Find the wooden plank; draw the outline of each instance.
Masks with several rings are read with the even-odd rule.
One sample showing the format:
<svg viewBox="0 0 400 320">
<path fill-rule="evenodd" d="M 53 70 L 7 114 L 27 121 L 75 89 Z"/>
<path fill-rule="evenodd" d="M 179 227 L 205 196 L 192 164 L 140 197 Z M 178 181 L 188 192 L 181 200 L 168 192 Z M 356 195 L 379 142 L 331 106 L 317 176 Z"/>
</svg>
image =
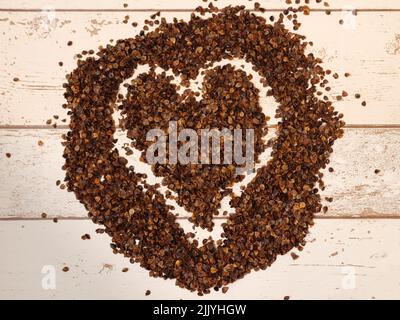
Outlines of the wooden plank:
<svg viewBox="0 0 400 320">
<path fill-rule="evenodd" d="M 321 193 L 325 197 L 334 197 L 333 203 L 325 203 L 329 206 L 328 217 L 368 217 L 373 216 L 384 217 L 400 216 L 400 153 L 400 129 L 374 128 L 376 129 L 348 128 L 345 132 L 345 136 L 335 144 L 330 166 L 335 170 L 332 174 L 325 170 L 326 190 Z M 64 175 L 61 168 L 63 164 L 61 140 L 60 135 L 65 131 L 61 129 L 32 130 L 2 129 L 0 133 L 0 174 L 1 178 L 0 193 L 0 217 L 5 218 L 39 218 L 42 212 L 46 212 L 50 217 L 85 217 L 86 213 L 82 205 L 75 199 L 74 195 L 56 187 L 55 183 L 58 179 L 62 180 Z M 156 178 L 151 178 L 151 172 L 146 164 L 138 162 L 134 164 L 133 159 L 138 159 L 138 153 L 133 156 L 129 157 L 137 170 L 148 174 L 150 183 L 156 182 Z M 122 132 L 117 132 L 119 147 L 125 142 L 129 142 Z M 189 215 L 182 209 L 178 209 L 177 213 L 184 217 Z M 264 153 L 262 160 L 266 162 L 269 153 Z M 4 156 L 8 152 L 12 154 L 11 159 Z M 270 129 L 270 136 L 274 135 L 275 129 Z M 43 141 L 43 146 L 38 145 L 39 140 Z M 229 208 L 227 202 L 222 210 Z M 374 173 L 375 169 L 381 170 L 378 174 Z"/>
<path fill-rule="evenodd" d="M 105 44 L 112 38 L 125 38 L 133 36 L 139 29 L 122 23 L 126 12 L 57 12 L 54 16 L 36 12 L 0 12 L 0 40 L 3 44 L 0 54 L 0 60 L 4 62 L 0 68 L 3 76 L 0 80 L 0 126 L 11 125 L 44 125 L 46 120 L 54 114 L 64 117 L 66 112 L 60 107 L 64 102 L 62 85 L 66 73 L 75 67 L 74 54 L 84 49 L 96 48 L 101 44 Z M 349 72 L 353 75 L 348 78 L 342 77 L 332 83 L 331 96 L 337 96 L 344 88 L 352 97 L 357 91 L 363 95 L 361 100 L 350 99 L 335 103 L 338 110 L 345 114 L 345 119 L 348 124 L 400 124 L 400 114 L 398 110 L 400 97 L 397 93 L 400 82 L 399 48 L 400 12 L 373 13 L 367 12 L 354 16 L 355 29 L 340 26 L 338 22 L 344 14 L 336 11 L 329 16 L 318 12 L 304 18 L 301 32 L 314 42 L 314 52 L 325 60 L 324 66 L 342 73 Z M 274 102 L 260 94 L 262 106 L 274 114 Z M 135 12 L 130 14 L 131 20 L 142 23 L 149 13 Z M 163 14 L 169 21 L 174 17 L 187 19 L 191 13 L 185 12 Z M 362 107 L 360 102 L 364 99 L 368 101 L 367 107 Z M 65 45 L 70 39 L 74 42 L 72 48 Z M 58 66 L 59 61 L 65 62 L 63 67 Z M 12 81 L 15 77 L 20 78 L 18 82 Z"/>
<path fill-rule="evenodd" d="M 46 7 L 53 7 L 57 9 L 100 9 L 123 9 L 127 10 L 132 9 L 136 10 L 145 9 L 171 9 L 194 8 L 200 5 L 204 6 L 208 4 L 200 0 L 176 0 L 167 2 L 162 0 L 133 1 L 123 0 L 97 0 L 97 1 L 59 0 L 55 2 L 47 0 L 37 0 L 33 1 L 25 0 L 7 1 L 4 0 L 0 2 L 0 9 L 40 9 Z M 400 5 L 398 1 L 394 0 L 365 0 L 361 1 L 351 0 L 329 0 L 330 7 L 335 8 L 347 8 L 350 6 L 361 9 L 399 9 Z M 220 8 L 229 5 L 240 4 L 249 7 L 253 7 L 255 2 L 232 0 L 220 0 L 212 3 Z M 284 0 L 271 0 L 267 1 L 259 1 L 265 8 L 285 8 L 287 6 Z M 324 8 L 323 4 L 317 4 L 312 2 L 309 6 L 312 8 Z M 122 6 L 125 2 L 129 5 L 126 9 Z"/>
<path fill-rule="evenodd" d="M 398 151 L 400 147 L 400 131 L 388 129 L 347 129 L 344 138 L 336 142 L 330 165 L 335 169 L 334 173 L 330 173 L 325 169 L 325 176 L 326 190 L 321 194 L 334 197 L 334 202 L 329 205 L 329 215 L 340 216 L 345 212 L 351 212 L 352 216 L 397 215 L 400 211 L 400 157 Z M 380 170 L 377 175 L 374 170 Z"/>
<path fill-rule="evenodd" d="M 94 232 L 97 227 L 89 221 L 61 221 L 56 224 L 50 221 L 1 221 L 0 226 L 0 247 L 2 254 L 2 262 L 0 266 L 0 299 L 197 299 L 198 295 L 176 287 L 173 280 L 165 280 L 148 277 L 148 272 L 135 265 L 131 265 L 127 259 L 120 255 L 113 255 L 109 246 L 110 238 L 106 235 L 98 235 Z M 266 270 L 252 273 L 244 278 L 230 285 L 227 294 L 213 292 L 205 297 L 211 299 L 281 299 L 285 296 L 296 299 L 398 299 L 400 292 L 400 220 L 318 220 L 308 237 L 309 241 L 297 260 L 292 260 L 291 255 L 280 256 L 274 264 Z M 43 290 L 42 280 L 52 267 L 55 271 L 55 290 Z M 93 239 L 84 241 L 80 240 L 81 234 L 89 233 Z M 67 265 L 71 270 L 65 273 L 60 270 Z M 126 266 L 130 270 L 125 273 L 120 271 Z M 151 295 L 145 296 L 145 290 L 151 290 Z"/>
</svg>

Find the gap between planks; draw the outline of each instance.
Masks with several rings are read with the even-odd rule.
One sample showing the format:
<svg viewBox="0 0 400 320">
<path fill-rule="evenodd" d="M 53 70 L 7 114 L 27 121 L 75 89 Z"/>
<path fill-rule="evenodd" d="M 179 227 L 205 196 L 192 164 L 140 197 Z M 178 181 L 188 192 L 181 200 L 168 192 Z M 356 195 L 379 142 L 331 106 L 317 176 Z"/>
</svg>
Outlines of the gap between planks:
<svg viewBox="0 0 400 320">
<path fill-rule="evenodd" d="M 400 220 L 400 214 L 394 215 L 390 215 L 384 214 L 382 215 L 372 215 L 350 216 L 328 216 L 330 215 L 322 216 L 318 215 L 314 217 L 314 219 L 321 220 L 365 220 L 363 221 L 370 220 Z M 45 218 L 37 217 L 0 217 L 0 222 L 15 221 L 51 221 L 56 218 L 60 221 L 64 220 L 68 221 L 83 220 L 92 220 L 88 217 L 79 217 L 73 216 L 69 217 L 65 217 L 52 216 L 51 214 L 47 214 L 52 217 Z M 227 220 L 227 217 L 216 216 L 212 218 L 215 220 Z M 189 217 L 178 217 L 175 219 L 183 221 L 189 219 Z"/>
<path fill-rule="evenodd" d="M 58 129 L 67 130 L 65 129 L 70 129 L 68 125 L 57 125 L 57 127 L 53 127 L 52 125 L 0 125 L 0 130 L 5 130 L 9 129 L 16 130 L 30 130 L 35 129 L 39 130 Z M 343 128 L 354 129 L 400 129 L 400 124 L 348 124 Z M 276 124 L 272 125 L 268 125 L 267 128 L 277 128 Z M 119 129 L 118 125 L 115 129 Z"/>
<path fill-rule="evenodd" d="M 0 12 L 41 12 L 45 11 L 58 12 L 194 12 L 196 8 L 188 9 L 190 8 L 174 9 L 162 8 L 154 9 L 156 8 L 133 9 L 94 9 L 62 9 L 64 8 L 50 10 L 46 9 L 34 8 L 20 9 L 4 8 L 0 8 Z M 347 11 L 351 12 L 355 10 L 358 13 L 363 12 L 367 13 L 382 12 L 400 12 L 400 9 L 396 8 L 365 8 L 367 9 L 357 8 L 352 9 L 346 8 L 330 8 L 320 9 L 316 8 L 314 9 L 310 9 L 311 12 L 324 12 L 328 10 L 331 12 L 340 12 Z M 265 8 L 266 12 L 282 12 L 288 8 L 275 8 L 271 9 Z M 249 9 L 249 11 L 254 12 L 259 12 L 253 9 Z"/>
</svg>

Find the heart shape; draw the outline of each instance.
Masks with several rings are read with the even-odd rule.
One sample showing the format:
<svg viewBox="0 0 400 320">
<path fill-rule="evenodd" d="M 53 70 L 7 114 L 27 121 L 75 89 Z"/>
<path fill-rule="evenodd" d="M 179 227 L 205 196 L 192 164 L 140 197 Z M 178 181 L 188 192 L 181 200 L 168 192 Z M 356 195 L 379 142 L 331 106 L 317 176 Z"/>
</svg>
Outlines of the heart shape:
<svg viewBox="0 0 400 320">
<path fill-rule="evenodd" d="M 176 121 L 178 132 L 184 129 L 194 129 L 200 135 L 202 129 L 249 129 L 254 129 L 254 159 L 257 163 L 260 154 L 266 149 L 263 139 L 267 133 L 267 119 L 259 103 L 259 91 L 252 83 L 252 76 L 230 64 L 205 70 L 202 86 L 202 94 L 187 88 L 182 95 L 178 93 L 178 87 L 166 73 L 156 74 L 154 70 L 139 75 L 127 87 L 127 95 L 120 107 L 122 118 L 120 122 L 121 127 L 127 131 L 127 136 L 132 139 L 131 146 L 142 152 L 142 159 L 146 160 L 146 152 L 153 142 L 146 140 L 146 133 L 155 128 L 161 129 L 167 134 L 170 121 Z M 244 166 L 238 164 L 233 160 L 231 164 L 201 164 L 199 158 L 199 164 L 156 164 L 152 166 L 153 173 L 159 177 L 163 177 L 162 183 L 177 194 L 174 200 L 192 214 L 191 221 L 196 225 L 211 231 L 213 226 L 213 216 L 218 214 L 221 204 L 221 200 L 227 195 L 231 194 L 233 185 L 243 180 L 244 175 L 236 175 L 236 169 Z M 221 140 L 220 153 L 219 158 L 223 159 L 224 146 Z M 201 96 L 200 101 L 195 99 Z"/>
<path fill-rule="evenodd" d="M 326 85 L 326 73 L 320 64 L 321 60 L 306 52 L 308 43 L 304 41 L 305 37 L 288 31 L 283 23 L 284 14 L 272 26 L 265 19 L 241 7 L 228 7 L 206 19 L 193 14 L 188 22 L 174 20 L 173 24 L 162 20 L 156 30 L 147 33 L 143 32 L 134 38 L 121 40 L 100 50 L 97 59 L 91 57 L 79 62 L 77 68 L 67 76 L 65 98 L 71 115 L 70 130 L 65 136 L 64 151 L 67 186 L 85 206 L 94 222 L 103 225 L 113 240 L 111 246 L 115 253 L 120 253 L 149 271 L 151 276 L 175 279 L 177 285 L 200 294 L 209 293 L 211 288 L 218 289 L 241 278 L 253 270 L 265 269 L 273 263 L 279 255 L 286 253 L 295 247 L 303 246 L 314 216 L 322 207 L 317 185 L 322 185 L 320 170 L 326 167 L 335 140 L 342 137 L 344 123 L 331 101 L 319 100 L 317 85 Z M 219 242 L 209 239 L 199 245 L 183 230 L 157 186 L 143 183 L 143 176 L 127 165 L 128 160 L 119 154 L 114 135 L 116 129 L 113 115 L 120 85 L 131 76 L 139 65 L 158 66 L 191 79 L 195 78 L 201 68 L 221 60 L 236 58 L 251 63 L 269 88 L 268 94 L 274 97 L 278 104 L 275 116 L 282 119 L 278 122 L 270 160 L 262 166 L 240 196 L 232 199 L 231 204 L 234 211 L 222 225 L 223 233 Z M 135 124 L 128 120 L 125 125 L 136 142 L 144 134 L 140 131 L 134 131 Z M 173 87 L 169 96 L 179 102 L 169 106 L 172 112 L 178 107 L 185 107 Z M 162 118 L 170 116 L 166 112 L 155 115 Z M 214 104 L 196 105 L 198 111 L 200 106 L 209 107 Z M 212 99 L 214 88 L 210 87 L 209 93 Z M 143 92 L 144 96 L 151 96 L 152 92 Z M 130 111 L 126 113 L 127 119 L 134 113 Z M 180 121 L 189 122 L 190 116 Z M 232 182 L 228 179 L 227 190 Z M 155 107 L 148 103 L 147 108 Z M 158 87 L 156 93 L 164 88 Z"/>
</svg>

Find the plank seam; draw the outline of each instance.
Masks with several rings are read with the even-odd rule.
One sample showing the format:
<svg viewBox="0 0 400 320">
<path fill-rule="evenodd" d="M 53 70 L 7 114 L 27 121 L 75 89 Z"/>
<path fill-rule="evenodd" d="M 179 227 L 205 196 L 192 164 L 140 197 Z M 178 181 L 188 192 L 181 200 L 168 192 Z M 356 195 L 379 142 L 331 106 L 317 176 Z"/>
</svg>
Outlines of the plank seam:
<svg viewBox="0 0 400 320">
<path fill-rule="evenodd" d="M 315 216 L 315 220 L 396 220 L 400 219 L 400 214 L 398 215 L 373 215 L 351 216 Z M 67 220 L 65 221 L 72 220 L 92 220 L 87 217 L 63 217 L 53 216 L 49 215 L 52 216 L 47 218 L 35 217 L 0 217 L 0 222 L 5 221 L 51 221 L 56 217 L 58 221 Z M 214 217 L 214 220 L 227 220 L 227 217 L 220 217 L 216 216 L 218 217 Z M 190 217 L 177 217 L 177 220 L 188 220 Z"/>
<path fill-rule="evenodd" d="M 52 130 L 63 129 L 61 130 L 69 129 L 69 125 L 59 125 L 55 128 L 50 125 L 0 125 L 0 130 L 8 130 L 6 129 L 19 130 Z M 400 129 L 400 124 L 349 124 L 344 126 L 344 128 L 351 129 Z M 271 128 L 277 128 L 277 125 L 269 125 L 266 127 Z M 119 130 L 119 127 L 115 128 Z"/>
<path fill-rule="evenodd" d="M 50 10 L 53 12 L 93 12 L 159 12 L 194 12 L 195 8 L 191 9 L 187 8 L 178 9 L 164 8 L 154 8 L 132 9 L 109 9 L 105 8 L 95 9 L 71 9 L 61 8 L 59 9 Z M 324 12 L 328 10 L 332 12 L 341 12 L 345 11 L 349 12 L 353 11 L 369 13 L 382 12 L 400 12 L 400 8 L 364 8 L 366 9 L 359 8 L 355 8 L 351 9 L 347 8 L 328 8 L 320 9 L 316 8 L 314 9 L 310 9 L 311 12 Z M 16 8 L 0 8 L 0 12 L 36 12 L 51 11 L 47 9 L 35 8 L 18 9 Z M 288 8 L 279 8 L 269 9 L 265 8 L 267 12 L 281 12 Z M 256 10 L 250 9 L 251 12 L 256 12 Z"/>
</svg>

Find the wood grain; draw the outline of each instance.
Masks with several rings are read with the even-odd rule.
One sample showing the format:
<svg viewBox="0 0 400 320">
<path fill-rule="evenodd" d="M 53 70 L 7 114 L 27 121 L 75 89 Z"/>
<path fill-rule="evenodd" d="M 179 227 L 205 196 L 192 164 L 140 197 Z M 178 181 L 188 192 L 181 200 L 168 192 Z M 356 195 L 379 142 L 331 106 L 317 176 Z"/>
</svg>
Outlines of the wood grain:
<svg viewBox="0 0 400 320">
<path fill-rule="evenodd" d="M 74 55 L 84 49 L 94 49 L 114 39 L 134 37 L 147 17 L 159 9 L 169 22 L 173 17 L 188 19 L 192 9 L 205 3 L 199 0 L 172 1 L 154 0 L 138 1 L 118 0 L 77 1 L 21 0 L 0 0 L 0 73 L 0 244 L 2 256 L 0 266 L 0 299 L 197 299 L 197 295 L 175 287 L 173 281 L 150 278 L 146 271 L 119 255 L 113 255 L 109 245 L 110 237 L 94 233 L 97 227 L 87 220 L 85 210 L 72 194 L 56 187 L 55 181 L 63 178 L 61 135 L 67 128 L 52 129 L 45 125 L 46 120 L 55 115 L 65 118 L 67 113 L 60 107 L 64 103 L 62 86 L 66 74 L 76 66 Z M 279 257 L 276 263 L 266 271 L 254 272 L 231 286 L 226 296 L 215 292 L 204 298 L 215 299 L 281 299 L 285 296 L 296 299 L 398 299 L 400 295 L 400 111 L 400 62 L 400 0 L 328 0 L 332 14 L 327 17 L 322 4 L 311 4 L 312 14 L 301 19 L 303 24 L 299 32 L 315 43 L 311 52 L 324 59 L 324 67 L 342 73 L 351 72 L 350 78 L 341 77 L 332 84 L 332 98 L 345 90 L 351 95 L 361 92 L 362 100 L 348 100 L 334 104 L 348 123 L 344 138 L 335 144 L 330 166 L 336 170 L 332 173 L 325 171 L 326 190 L 321 193 L 325 197 L 334 197 L 327 214 L 319 216 L 308 237 L 309 241 L 299 259 L 293 261 L 289 255 Z M 57 290 L 44 290 L 41 285 L 43 266 L 53 266 L 56 271 Z M 268 10 L 266 17 L 287 6 L 284 0 L 260 1 Z M 220 216 L 212 233 L 196 229 L 198 239 L 219 236 L 223 220 Z M 274 100 L 264 98 L 262 90 L 261 101 L 264 112 L 273 117 L 275 108 Z M 244 4 L 250 9 L 256 1 L 218 0 L 215 4 L 220 7 L 230 4 Z M 185 211 L 178 208 L 181 226 L 187 231 L 192 231 Z M 149 173 L 149 168 L 141 163 L 135 163 L 136 170 Z M 117 131 L 118 147 L 127 140 L 123 133 Z M 355 275 L 354 287 L 347 281 L 349 272 Z M 81 241 L 80 236 L 88 232 L 93 240 Z M 127 13 L 131 17 L 128 25 L 121 23 Z M 359 105 L 364 98 L 369 104 L 364 108 Z M 130 27 L 132 21 L 139 22 L 139 28 Z M 47 212 L 49 219 L 41 219 L 41 212 Z M 65 265 L 71 269 L 66 273 L 60 271 Z M 60 217 L 58 224 L 51 222 L 53 217 Z M 74 42 L 72 48 L 65 45 L 70 39 Z M 144 294 L 148 288 L 152 293 L 147 298 Z M 129 273 L 120 272 L 125 267 L 129 267 Z M 339 19 L 345 19 L 346 23 L 339 26 Z M 349 14 L 355 8 L 358 16 Z M 65 64 L 58 67 L 59 60 Z"/>
<path fill-rule="evenodd" d="M 62 85 L 66 73 L 75 67 L 74 54 L 84 49 L 96 48 L 100 45 L 105 45 L 110 39 L 133 37 L 140 29 L 122 23 L 126 12 L 58 12 L 53 16 L 38 12 L 0 12 L 0 41 L 4 44 L 0 52 L 0 60 L 4 62 L 0 68 L 3 76 L 0 80 L 0 126 L 13 125 L 44 125 L 46 120 L 54 114 L 64 117 L 66 112 L 60 107 L 64 102 Z M 300 32 L 308 36 L 315 44 L 312 51 L 325 60 L 325 68 L 338 71 L 342 76 L 337 80 L 332 82 L 330 95 L 334 97 L 346 89 L 352 98 L 355 93 L 361 93 L 362 100 L 350 99 L 335 103 L 338 110 L 344 113 L 346 122 L 353 125 L 394 125 L 400 123 L 400 97 L 397 93 L 400 83 L 400 66 L 398 62 L 400 54 L 400 12 L 381 13 L 377 12 L 364 12 L 354 17 L 355 28 L 340 26 L 338 22 L 344 15 L 340 12 L 335 12 L 328 16 L 319 11 L 303 19 L 303 26 Z M 261 95 L 261 104 L 274 115 L 274 101 Z M 190 12 L 164 13 L 168 21 L 175 17 L 188 19 Z M 136 12 L 131 15 L 131 21 L 143 22 L 150 13 Z M 353 75 L 348 78 L 343 77 L 344 72 L 349 72 Z M 71 48 L 65 44 L 72 39 L 74 44 Z M 360 105 L 364 98 L 368 104 L 365 108 Z M 65 62 L 63 67 L 58 66 L 59 61 Z M 18 82 L 12 81 L 15 77 L 19 78 Z"/>
<path fill-rule="evenodd" d="M 400 149 L 400 129 L 371 128 L 367 129 L 354 129 L 348 128 L 345 132 L 345 136 L 335 144 L 330 166 L 335 170 L 332 174 L 325 170 L 326 190 L 322 192 L 323 197 L 334 197 L 333 203 L 327 203 L 330 211 L 324 216 L 335 217 L 395 217 L 400 216 Z M 2 129 L 0 133 L 0 174 L 2 181 L 0 188 L 0 217 L 7 218 L 39 218 L 42 212 L 46 212 L 49 216 L 66 217 L 85 217 L 86 213 L 82 205 L 75 199 L 74 195 L 56 187 L 56 180 L 62 180 L 64 175 L 61 169 L 63 164 L 61 140 L 60 135 L 66 131 L 59 129 L 30 130 Z M 138 171 L 149 174 L 149 183 L 161 182 L 151 177 L 151 172 L 147 164 L 132 161 L 139 158 L 137 153 L 127 159 L 129 159 Z M 129 141 L 122 132 L 118 131 L 116 135 L 118 139 L 118 147 Z M 180 208 L 176 211 L 183 217 L 188 217 L 187 213 Z M 262 158 L 264 162 L 268 160 L 268 152 Z M 275 134 L 275 130 L 271 128 L 270 133 L 271 137 Z M 4 155 L 8 152 L 12 154 L 10 159 Z M 38 146 L 38 141 L 43 141 L 43 146 Z M 374 173 L 375 169 L 381 170 L 378 174 Z M 223 210 L 228 208 L 226 203 Z"/>
<path fill-rule="evenodd" d="M 89 221 L 60 221 L 56 224 L 50 221 L 1 221 L 0 226 L 0 247 L 2 254 L 2 262 L 0 266 L 0 299 L 163 299 L 198 299 L 198 295 L 176 287 L 173 280 L 150 278 L 147 271 L 136 265 L 131 265 L 127 259 L 120 255 L 113 255 L 109 246 L 110 240 L 108 236 L 95 234 L 96 226 Z M 281 299 L 285 296 L 296 299 L 397 299 L 400 295 L 400 220 L 365 220 L 318 220 L 315 226 L 310 230 L 309 241 L 302 252 L 297 260 L 292 260 L 291 255 L 280 256 L 274 264 L 265 271 L 255 272 L 229 286 L 229 291 L 225 294 L 213 292 L 204 299 Z M 56 273 L 56 290 L 43 290 L 41 284 L 44 275 L 40 272 L 44 266 L 54 266 Z M 81 234 L 89 233 L 93 239 L 84 241 L 80 240 Z M 71 270 L 65 273 L 60 270 L 67 265 Z M 126 274 L 120 271 L 125 267 L 130 268 Z M 144 292 L 151 289 L 151 295 L 146 297 Z M 354 274 L 353 282 L 350 274 Z"/>
<path fill-rule="evenodd" d="M 148 9 L 160 10 L 164 9 L 171 10 L 186 8 L 192 9 L 200 5 L 204 6 L 208 4 L 200 0 L 175 0 L 171 1 L 161 0 L 134 1 L 122 0 L 100 0 L 94 1 L 64 0 L 53 1 L 45 0 L 35 0 L 34 2 L 27 0 L 16 0 L 12 1 L 2 0 L 0 3 L 0 9 L 40 9 L 48 7 L 52 7 L 56 9 L 64 9 L 71 10 L 75 9 L 86 10 L 90 9 L 95 10 L 103 9 L 108 10 L 139 10 Z M 330 0 L 329 3 L 331 8 L 341 9 L 346 8 L 369 9 L 400 9 L 400 3 L 396 0 L 365 0 L 361 1 L 353 0 Z M 212 3 L 219 7 L 236 4 L 245 5 L 250 8 L 254 6 L 254 2 L 235 0 L 220 0 Z M 272 9 L 277 9 L 286 8 L 287 6 L 284 0 L 270 0 L 266 1 L 259 1 L 265 8 Z M 308 5 L 312 8 L 325 8 L 322 3 L 316 4 L 314 0 Z M 128 4 L 128 8 L 123 7 L 124 2 Z"/>
</svg>

